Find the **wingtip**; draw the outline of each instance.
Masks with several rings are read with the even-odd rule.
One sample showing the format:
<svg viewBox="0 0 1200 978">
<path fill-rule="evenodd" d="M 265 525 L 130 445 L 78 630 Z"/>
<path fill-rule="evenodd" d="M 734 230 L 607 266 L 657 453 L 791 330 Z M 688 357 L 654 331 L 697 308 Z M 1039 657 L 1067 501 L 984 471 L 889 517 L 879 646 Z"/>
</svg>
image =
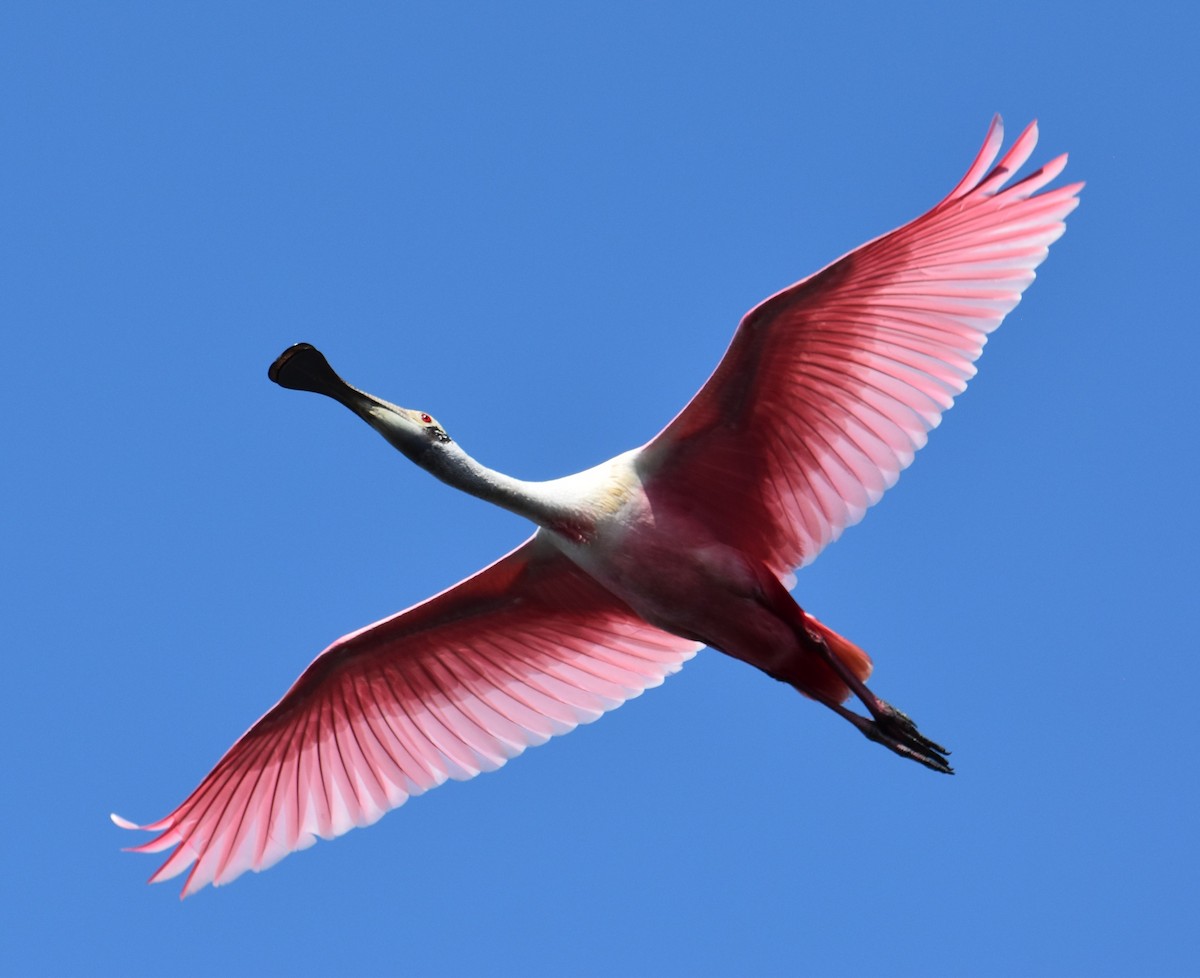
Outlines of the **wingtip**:
<svg viewBox="0 0 1200 978">
<path fill-rule="evenodd" d="M 984 177 L 1003 145 L 1004 129 L 1002 117 L 997 112 L 992 119 L 982 144 L 971 166 L 963 177 L 950 193 L 944 199 L 943 203 L 955 200 L 973 190 Z"/>
<path fill-rule="evenodd" d="M 1018 138 L 1018 142 L 1023 139 L 1028 138 L 1030 141 L 1030 154 L 1040 141 L 1040 130 L 1038 120 L 1035 118 L 1029 122 Z"/>
<path fill-rule="evenodd" d="M 994 158 L 1004 141 L 1004 133 L 1005 129 L 1002 115 L 997 112 L 993 116 L 984 139 L 979 155 L 983 155 L 991 147 L 991 157 Z"/>
<path fill-rule="evenodd" d="M 114 813 L 110 813 L 110 819 L 115 825 L 123 829 L 136 830 L 142 828 L 139 825 Z"/>
</svg>

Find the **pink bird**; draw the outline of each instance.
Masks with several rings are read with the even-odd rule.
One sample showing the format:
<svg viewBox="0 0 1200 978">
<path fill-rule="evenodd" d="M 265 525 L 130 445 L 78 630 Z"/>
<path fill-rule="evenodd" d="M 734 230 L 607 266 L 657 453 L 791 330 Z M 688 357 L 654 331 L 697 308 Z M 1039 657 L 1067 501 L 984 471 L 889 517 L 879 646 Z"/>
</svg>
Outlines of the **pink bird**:
<svg viewBox="0 0 1200 978">
<path fill-rule="evenodd" d="M 486 468 L 466 453 L 430 415 L 391 404 L 345 384 L 312 345 L 293 345 L 270 366 L 269 378 L 284 387 L 324 394 L 347 406 L 408 458 L 446 483 L 525 517 L 538 529 L 510 554 L 432 598 L 335 641 L 308 667 L 283 698 L 241 737 L 186 800 L 167 817 L 142 827 L 114 815 L 116 824 L 160 834 L 132 851 L 158 852 L 177 846 L 150 881 L 170 879 L 191 867 L 182 896 L 270 866 L 289 853 L 369 823 L 448 778 L 469 779 L 654 687 L 706 645 L 751 664 L 850 721 L 867 738 L 941 773 L 952 773 L 944 748 L 923 736 L 911 720 L 865 687 L 873 665 L 866 653 L 803 610 L 787 591 L 793 576 L 891 487 L 969 379 L 988 335 L 1016 305 L 1078 201 L 1080 182 L 1038 194 L 1066 166 L 1065 154 L 1006 188 L 1037 144 L 1036 124 L 1029 126 L 993 169 L 1003 139 L 998 117 L 973 164 L 952 192 L 929 212 L 765 300 L 745 315 L 717 369 L 690 403 L 650 442 L 581 473 L 545 482 L 522 481 Z M 842 705 L 854 695 L 866 716 Z"/>
</svg>

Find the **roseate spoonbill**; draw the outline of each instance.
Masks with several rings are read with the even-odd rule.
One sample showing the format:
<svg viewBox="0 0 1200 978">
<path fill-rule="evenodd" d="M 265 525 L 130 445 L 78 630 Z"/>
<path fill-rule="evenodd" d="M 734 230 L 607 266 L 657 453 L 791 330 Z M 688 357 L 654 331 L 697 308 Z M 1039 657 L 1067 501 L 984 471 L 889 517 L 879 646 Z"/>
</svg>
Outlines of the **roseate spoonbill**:
<svg viewBox="0 0 1200 978">
<path fill-rule="evenodd" d="M 970 170 L 944 200 L 923 216 L 865 245 L 759 304 L 744 316 L 721 363 L 693 400 L 650 442 L 581 473 L 546 482 L 525 482 L 486 468 L 466 453 L 430 415 L 390 404 L 344 383 L 314 347 L 298 343 L 273 362 L 268 377 L 284 387 L 321 393 L 345 405 L 415 463 L 449 484 L 530 519 L 538 528 L 526 542 L 482 571 L 418 605 L 339 639 L 317 657 L 280 701 L 242 736 L 188 798 L 166 818 L 141 827 L 114 815 L 117 825 L 160 833 L 133 851 L 156 852 L 178 846 L 150 881 L 166 880 L 191 867 L 182 895 L 268 867 L 291 852 L 366 824 L 447 778 L 468 779 L 655 686 L 705 644 L 751 664 L 845 718 L 869 739 L 936 771 L 952 774 L 943 749 L 863 684 L 873 668 L 867 654 L 799 607 L 783 582 L 881 498 L 967 383 L 986 339 L 1021 297 L 1076 204 L 1081 183 L 1039 192 L 1065 168 L 1065 154 L 1006 188 L 1037 143 L 1036 123 L 1028 127 L 994 169 L 1003 134 L 998 116 Z M 863 717 L 842 705 L 853 694 L 867 711 Z"/>
</svg>

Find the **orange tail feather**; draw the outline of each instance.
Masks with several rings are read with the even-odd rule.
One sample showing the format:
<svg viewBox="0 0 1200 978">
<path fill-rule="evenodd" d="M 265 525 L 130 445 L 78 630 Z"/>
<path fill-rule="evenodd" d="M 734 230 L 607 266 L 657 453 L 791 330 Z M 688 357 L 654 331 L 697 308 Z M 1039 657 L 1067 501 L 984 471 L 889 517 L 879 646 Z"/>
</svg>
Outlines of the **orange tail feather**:
<svg viewBox="0 0 1200 978">
<path fill-rule="evenodd" d="M 795 670 L 798 683 L 815 696 L 826 696 L 838 703 L 844 702 L 850 695 L 850 690 L 825 662 L 813 655 L 797 665 Z M 862 681 L 868 680 L 874 665 L 866 652 L 813 617 L 806 612 L 803 614 L 805 626 L 823 638 L 832 652 Z"/>
</svg>

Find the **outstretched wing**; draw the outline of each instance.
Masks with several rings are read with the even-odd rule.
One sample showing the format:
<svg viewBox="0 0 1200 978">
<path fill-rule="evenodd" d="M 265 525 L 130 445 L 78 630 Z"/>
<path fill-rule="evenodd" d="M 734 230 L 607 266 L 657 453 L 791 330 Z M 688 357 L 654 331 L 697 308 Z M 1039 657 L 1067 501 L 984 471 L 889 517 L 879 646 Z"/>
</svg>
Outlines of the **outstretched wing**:
<svg viewBox="0 0 1200 978">
<path fill-rule="evenodd" d="M 1002 143 L 1002 123 L 996 116 L 978 156 L 958 186 L 927 214 L 845 255 L 821 271 L 765 300 L 744 317 L 723 360 L 695 398 L 642 452 L 639 462 L 650 493 L 664 494 L 726 534 L 727 541 L 756 556 L 781 575 L 809 562 L 847 526 L 855 524 L 895 481 L 972 375 L 987 336 L 1016 305 L 1076 204 L 1081 183 L 1038 193 L 1065 168 L 1065 154 L 1008 187 L 1004 187 L 1037 145 L 1036 123 L 1028 127 L 997 166 L 989 171 Z"/>
<path fill-rule="evenodd" d="M 528 542 L 484 570 L 431 599 L 336 641 L 309 666 L 284 697 L 240 738 L 183 804 L 161 821 L 140 826 L 114 815 L 117 825 L 161 833 L 132 851 L 155 852 L 178 846 L 150 881 L 169 880 L 192 865 L 182 895 L 230 881 L 245 871 L 267 868 L 289 853 L 377 820 L 387 811 L 450 778 L 464 780 L 501 765 L 527 748 L 596 718 L 678 670 L 701 646 L 650 627 L 536 534 Z"/>
</svg>

